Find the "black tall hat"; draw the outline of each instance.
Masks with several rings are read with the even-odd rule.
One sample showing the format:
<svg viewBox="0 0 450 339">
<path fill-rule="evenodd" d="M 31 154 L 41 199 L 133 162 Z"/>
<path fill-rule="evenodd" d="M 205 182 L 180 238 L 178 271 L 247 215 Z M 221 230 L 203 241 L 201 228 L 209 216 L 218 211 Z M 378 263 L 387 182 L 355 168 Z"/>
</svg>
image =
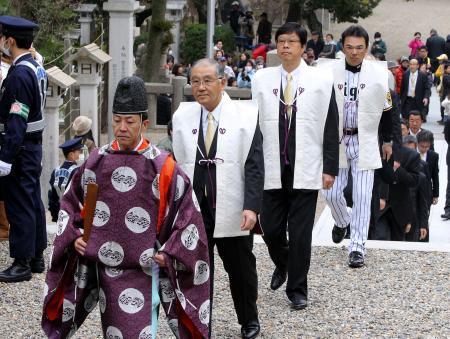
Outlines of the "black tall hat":
<svg viewBox="0 0 450 339">
<path fill-rule="evenodd" d="M 114 98 L 113 107 L 113 114 L 147 114 L 148 112 L 147 93 L 146 95 L 145 85 L 144 81 L 140 78 L 136 76 L 129 76 L 131 77 L 126 77 L 120 80 L 117 87 Z"/>
</svg>

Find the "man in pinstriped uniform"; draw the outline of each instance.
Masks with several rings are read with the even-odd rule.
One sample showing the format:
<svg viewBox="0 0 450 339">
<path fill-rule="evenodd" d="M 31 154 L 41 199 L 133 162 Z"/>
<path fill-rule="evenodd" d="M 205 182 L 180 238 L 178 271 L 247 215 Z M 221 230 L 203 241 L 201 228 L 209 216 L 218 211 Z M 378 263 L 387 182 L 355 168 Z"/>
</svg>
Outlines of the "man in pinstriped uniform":
<svg viewBox="0 0 450 339">
<path fill-rule="evenodd" d="M 348 265 L 353 268 L 364 266 L 365 243 L 367 239 L 370 219 L 371 202 L 374 179 L 374 170 L 381 167 L 381 161 L 378 140 L 378 126 L 380 125 L 383 144 L 382 151 L 383 159 L 389 159 L 392 154 L 392 121 L 391 114 L 392 104 L 388 84 L 388 69 L 374 61 L 364 60 L 367 53 L 368 43 L 368 33 L 360 26 L 354 25 L 345 30 L 342 35 L 343 48 L 346 58 L 333 64 L 334 82 L 339 113 L 340 145 L 340 164 L 339 174 L 330 190 L 324 191 L 326 201 L 331 210 L 335 223 L 332 233 L 332 238 L 335 243 L 340 243 L 346 235 L 347 226 L 350 225 L 350 237 Z M 343 191 L 347 185 L 350 168 L 353 179 L 352 188 L 353 209 L 348 213 Z"/>
</svg>

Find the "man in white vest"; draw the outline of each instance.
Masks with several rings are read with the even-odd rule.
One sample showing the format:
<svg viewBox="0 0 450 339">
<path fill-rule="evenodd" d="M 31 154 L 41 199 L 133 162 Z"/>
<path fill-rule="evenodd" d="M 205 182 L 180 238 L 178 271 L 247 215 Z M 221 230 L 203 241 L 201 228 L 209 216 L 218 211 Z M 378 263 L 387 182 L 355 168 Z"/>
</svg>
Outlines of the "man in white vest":
<svg viewBox="0 0 450 339">
<path fill-rule="evenodd" d="M 258 103 L 261 129 L 264 139 L 263 147 L 264 151 L 265 175 L 263 206 L 261 213 L 261 225 L 270 256 L 276 267 L 271 279 L 271 288 L 275 290 L 282 286 L 287 278 L 286 293 L 294 309 L 304 309 L 307 305 L 307 275 L 309 270 L 311 255 L 311 242 L 318 192 L 321 188 L 330 189 L 338 172 L 338 114 L 334 95 L 332 74 L 316 67 L 309 67 L 301 57 L 306 46 L 307 34 L 306 30 L 296 23 L 286 23 L 276 31 L 277 53 L 282 62 L 281 66 L 258 70 L 252 82 L 252 98 Z M 289 233 L 289 242 L 286 235 L 287 228 Z"/>
<path fill-rule="evenodd" d="M 191 68 L 191 82 L 193 94 L 197 102 L 181 103 L 173 118 L 173 149 L 176 160 L 192 181 L 202 214 L 208 238 L 212 274 L 213 278 L 214 245 L 216 246 L 229 277 L 231 293 L 241 330 L 242 339 L 256 338 L 260 330 L 256 303 L 257 297 L 257 283 L 256 260 L 252 252 L 253 244 L 253 236 L 250 232 L 255 225 L 262 200 L 264 177 L 264 159 L 262 151 L 262 136 L 259 128 L 257 106 L 251 101 L 232 101 L 224 91 L 226 80 L 221 66 L 215 61 L 201 59 Z M 213 289 L 211 277 L 211 296 Z"/>
<path fill-rule="evenodd" d="M 388 69 L 379 62 L 365 59 L 369 43 L 368 35 L 364 28 L 358 25 L 352 25 L 342 33 L 342 41 L 345 58 L 331 63 L 329 70 L 334 73 L 334 85 L 339 113 L 340 151 L 339 160 L 339 174 L 331 190 L 324 191 L 324 195 L 332 213 L 335 223 L 332 232 L 332 238 L 335 243 L 340 243 L 346 235 L 347 226 L 350 226 L 350 237 L 348 265 L 352 268 L 364 266 L 365 243 L 367 239 L 370 219 L 372 194 L 375 169 L 382 167 L 379 144 L 379 133 L 382 140 L 382 151 L 384 159 L 389 160 L 392 153 L 392 102 L 388 85 Z M 349 169 L 351 169 L 352 181 L 352 213 L 348 212 L 343 192 L 348 183 Z"/>
</svg>

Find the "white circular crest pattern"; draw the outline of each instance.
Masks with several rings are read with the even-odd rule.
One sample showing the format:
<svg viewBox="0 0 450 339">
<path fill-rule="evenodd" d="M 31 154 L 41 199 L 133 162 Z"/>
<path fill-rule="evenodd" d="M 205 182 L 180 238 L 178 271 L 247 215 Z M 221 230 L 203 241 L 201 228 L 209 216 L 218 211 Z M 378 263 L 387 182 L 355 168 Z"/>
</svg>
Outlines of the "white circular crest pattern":
<svg viewBox="0 0 450 339">
<path fill-rule="evenodd" d="M 202 324 L 207 325 L 209 324 L 210 314 L 210 300 L 208 299 L 200 306 L 199 311 L 199 319 Z"/>
<path fill-rule="evenodd" d="M 114 241 L 110 241 L 105 243 L 100 247 L 98 252 L 98 256 L 101 262 L 106 265 L 114 267 L 120 265 L 124 258 L 124 251 L 120 244 Z"/>
<path fill-rule="evenodd" d="M 152 330 L 151 326 L 146 326 L 140 333 L 138 339 L 152 339 Z"/>
<path fill-rule="evenodd" d="M 199 233 L 197 228 L 195 225 L 191 224 L 184 230 L 183 231 L 181 235 L 181 241 L 183 245 L 184 246 L 189 250 L 195 250 L 195 247 L 196 249 L 199 238 Z"/>
<path fill-rule="evenodd" d="M 74 279 L 77 287 L 81 289 L 85 288 L 87 284 L 88 276 L 88 267 L 85 265 L 81 264 L 76 272 L 75 271 Z"/>
<path fill-rule="evenodd" d="M 197 261 L 195 265 L 194 276 L 194 285 L 200 285 L 204 283 L 208 280 L 210 273 L 209 267 L 207 263 L 204 261 L 201 260 Z"/>
<path fill-rule="evenodd" d="M 150 227 L 151 223 L 151 219 L 149 213 L 141 207 L 133 207 L 126 213 L 125 218 L 125 224 L 132 232 L 137 233 L 142 233 L 146 231 Z"/>
<path fill-rule="evenodd" d="M 107 204 L 102 201 L 97 201 L 94 215 L 93 224 L 94 226 L 99 227 L 104 226 L 109 220 L 111 215 L 110 210 Z"/>
<path fill-rule="evenodd" d="M 63 306 L 62 321 L 65 322 L 66 322 L 72 319 L 74 315 L 75 311 L 75 306 L 73 303 L 66 299 L 64 299 L 63 302 Z"/>
<path fill-rule="evenodd" d="M 122 275 L 123 271 L 122 269 L 115 267 L 110 267 L 106 266 L 105 268 L 105 272 L 107 276 L 111 278 L 115 278 L 121 275 Z"/>
<path fill-rule="evenodd" d="M 132 168 L 125 166 L 121 166 L 114 170 L 111 177 L 111 181 L 114 188 L 118 191 L 123 193 L 132 190 L 135 186 L 137 182 L 137 177 L 136 173 Z"/>
<path fill-rule="evenodd" d="M 88 193 L 87 192 L 87 184 L 92 183 L 96 183 L 96 173 L 89 169 L 85 169 L 82 176 L 82 183 L 84 194 Z"/>
<path fill-rule="evenodd" d="M 104 313 L 106 309 L 106 296 L 102 288 L 100 288 L 99 291 L 99 296 L 98 298 L 99 306 L 101 313 Z"/>
<path fill-rule="evenodd" d="M 176 289 L 175 288 L 175 292 L 178 299 L 183 309 L 187 308 L 186 307 L 186 299 L 184 295 L 181 291 L 182 290 Z"/>
<path fill-rule="evenodd" d="M 152 248 L 146 250 L 140 255 L 139 262 L 142 267 L 152 267 L 153 261 L 154 251 L 156 251 Z"/>
<path fill-rule="evenodd" d="M 143 308 L 145 301 L 143 294 L 139 290 L 132 288 L 127 288 L 119 294 L 118 302 L 121 309 L 125 312 L 129 314 L 134 314 L 138 312 Z"/>
<path fill-rule="evenodd" d="M 118 328 L 113 326 L 109 326 L 106 331 L 106 339 L 123 339 L 123 337 L 122 333 Z"/>
<path fill-rule="evenodd" d="M 170 319 L 168 322 L 169 328 L 170 328 L 177 339 L 179 338 L 179 334 L 178 321 L 175 317 L 174 319 Z"/>
<path fill-rule="evenodd" d="M 160 174 L 157 174 L 154 179 L 152 183 L 152 191 L 154 195 L 157 199 L 160 199 L 160 189 L 159 184 Z"/>
<path fill-rule="evenodd" d="M 65 230 L 69 221 L 69 214 L 64 210 L 60 210 L 58 214 L 57 227 L 57 235 L 59 236 L 64 233 Z"/>
<path fill-rule="evenodd" d="M 177 175 L 176 184 L 176 189 L 175 196 L 174 200 L 176 201 L 180 199 L 183 196 L 185 188 L 185 183 L 183 178 L 181 175 Z"/>
<path fill-rule="evenodd" d="M 163 302 L 166 303 L 170 302 L 175 299 L 175 291 L 174 291 L 168 278 L 161 278 L 160 281 L 161 293 Z"/>
</svg>

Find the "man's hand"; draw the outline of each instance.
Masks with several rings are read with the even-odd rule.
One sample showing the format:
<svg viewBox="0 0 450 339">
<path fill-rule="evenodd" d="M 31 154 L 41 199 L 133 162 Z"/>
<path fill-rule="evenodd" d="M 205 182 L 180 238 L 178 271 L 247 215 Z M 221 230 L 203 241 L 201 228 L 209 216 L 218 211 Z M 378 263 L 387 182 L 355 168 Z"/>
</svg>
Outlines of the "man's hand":
<svg viewBox="0 0 450 339">
<path fill-rule="evenodd" d="M 391 157 L 392 155 L 392 144 L 388 143 L 386 143 L 382 145 L 382 149 L 383 159 L 384 160 L 388 161 Z"/>
<path fill-rule="evenodd" d="M 331 188 L 333 186 L 335 179 L 335 177 L 331 175 L 325 174 L 325 172 L 322 176 L 323 184 L 323 189 L 327 190 Z"/>
<path fill-rule="evenodd" d="M 0 162 L 0 177 L 6 176 L 10 174 L 12 165 L 8 163 L 1 161 Z"/>
<path fill-rule="evenodd" d="M 425 228 L 420 228 L 420 235 L 419 240 L 422 240 L 426 238 L 427 234 L 427 229 Z"/>
<path fill-rule="evenodd" d="M 400 162 L 394 161 L 393 168 L 395 172 L 398 168 L 402 167 L 401 166 L 401 163 Z"/>
<path fill-rule="evenodd" d="M 427 106 L 428 104 L 428 99 L 426 98 L 424 98 L 423 101 L 424 106 Z"/>
<path fill-rule="evenodd" d="M 242 215 L 241 230 L 244 231 L 248 231 L 252 230 L 256 223 L 257 219 L 257 215 L 254 211 L 248 210 L 243 210 Z"/>
<path fill-rule="evenodd" d="M 436 205 L 438 202 L 438 197 L 433 197 L 432 202 L 433 205 Z"/>
<path fill-rule="evenodd" d="M 82 237 L 80 237 L 76 239 L 74 243 L 75 250 L 81 255 L 84 256 L 86 250 L 87 244 L 85 241 L 83 241 Z"/>
<path fill-rule="evenodd" d="M 161 267 L 167 267 L 164 256 L 161 252 L 157 252 L 153 257 L 156 263 Z"/>
<path fill-rule="evenodd" d="M 409 233 L 411 229 L 411 225 L 409 222 L 405 227 L 405 233 Z"/>
<path fill-rule="evenodd" d="M 385 209 L 386 205 L 386 200 L 384 199 L 380 199 L 380 211 Z"/>
</svg>

